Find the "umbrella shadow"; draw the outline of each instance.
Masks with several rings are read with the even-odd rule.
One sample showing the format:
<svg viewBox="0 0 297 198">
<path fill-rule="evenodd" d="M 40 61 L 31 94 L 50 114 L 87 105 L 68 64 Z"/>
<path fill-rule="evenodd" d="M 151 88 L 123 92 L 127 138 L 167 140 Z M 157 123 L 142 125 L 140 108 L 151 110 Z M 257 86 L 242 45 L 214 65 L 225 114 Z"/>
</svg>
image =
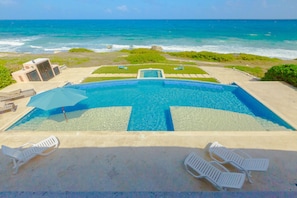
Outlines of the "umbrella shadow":
<svg viewBox="0 0 297 198">
<path fill-rule="evenodd" d="M 65 115 L 61 110 L 61 113 L 49 116 L 48 119 L 51 120 L 58 122 L 63 122 L 67 121 L 67 119 L 69 120 L 78 118 L 82 116 L 87 110 L 80 110 L 76 111 L 72 111 L 68 112 L 66 110 Z M 65 117 L 66 115 L 66 119 Z"/>
</svg>

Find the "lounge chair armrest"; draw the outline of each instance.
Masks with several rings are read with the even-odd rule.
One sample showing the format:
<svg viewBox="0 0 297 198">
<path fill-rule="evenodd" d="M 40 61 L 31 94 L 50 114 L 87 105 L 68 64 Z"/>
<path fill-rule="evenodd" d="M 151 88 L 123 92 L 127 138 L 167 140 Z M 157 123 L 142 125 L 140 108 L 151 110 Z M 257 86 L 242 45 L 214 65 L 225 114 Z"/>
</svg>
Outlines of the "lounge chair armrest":
<svg viewBox="0 0 297 198">
<path fill-rule="evenodd" d="M 54 152 L 54 150 L 55 152 L 58 147 L 56 147 L 51 150 L 47 152 L 41 153 L 37 153 L 37 154 L 42 156 L 46 156 Z"/>
<path fill-rule="evenodd" d="M 252 158 L 250 155 L 240 149 L 233 149 L 232 151 L 240 155 L 245 158 Z"/>
<path fill-rule="evenodd" d="M 217 159 L 219 158 L 214 157 L 212 152 L 209 153 L 212 160 L 218 162 L 216 163 L 224 164 L 229 163 L 232 161 L 228 161 Z"/>
<path fill-rule="evenodd" d="M 26 147 L 29 145 L 33 145 L 35 143 L 28 142 L 26 143 L 16 149 L 23 150 L 25 146 Z"/>
<path fill-rule="evenodd" d="M 207 176 L 203 175 L 198 175 L 194 174 L 191 170 L 190 171 L 187 165 L 185 165 L 185 168 L 188 173 L 194 177 L 200 179 L 200 178 L 204 178 Z"/>
<path fill-rule="evenodd" d="M 209 163 L 214 165 L 215 166 L 216 166 L 226 172 L 230 172 L 228 169 L 218 162 L 216 161 L 210 161 Z"/>
</svg>

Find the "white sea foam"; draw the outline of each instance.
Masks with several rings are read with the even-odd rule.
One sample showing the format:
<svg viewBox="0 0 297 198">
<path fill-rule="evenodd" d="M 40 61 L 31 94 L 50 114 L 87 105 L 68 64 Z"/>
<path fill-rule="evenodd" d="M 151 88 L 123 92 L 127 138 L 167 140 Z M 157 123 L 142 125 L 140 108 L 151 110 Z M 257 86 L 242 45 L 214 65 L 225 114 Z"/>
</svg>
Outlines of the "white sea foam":
<svg viewBox="0 0 297 198">
<path fill-rule="evenodd" d="M 3 40 L 4 39 L 0 40 L 0 45 L 5 46 L 21 46 L 25 44 L 25 43 L 18 39 L 13 39 Z"/>
<path fill-rule="evenodd" d="M 165 52 L 184 51 L 208 51 L 220 53 L 243 53 L 259 55 L 263 56 L 274 57 L 284 59 L 297 59 L 297 51 L 294 46 L 297 44 L 297 41 L 286 41 L 282 44 L 273 46 L 266 45 L 264 44 L 262 45 L 255 43 L 254 44 L 246 43 L 237 39 L 223 40 L 225 39 L 207 40 L 202 40 L 195 46 L 195 42 L 191 42 L 185 39 L 179 39 L 175 42 L 176 44 L 172 45 L 173 41 L 167 41 L 165 40 L 157 41 L 151 43 L 139 44 L 125 44 L 92 42 L 71 42 L 56 43 L 52 41 L 46 43 L 39 40 L 42 37 L 25 37 L 27 38 L 15 39 L 0 39 L 0 51 L 5 52 L 14 52 L 53 53 L 57 51 L 67 51 L 72 48 L 78 47 L 82 47 L 90 49 L 96 52 L 105 52 L 116 51 L 124 49 L 139 48 L 150 48 L 154 45 L 161 46 Z M 282 46 L 287 44 L 291 46 L 285 48 Z"/>
<path fill-rule="evenodd" d="M 43 49 L 43 47 L 42 46 L 38 46 L 30 45 L 31 48 L 39 49 Z"/>
<path fill-rule="evenodd" d="M 59 51 L 67 51 L 71 49 L 70 47 L 58 47 L 56 48 L 44 48 L 44 51 L 48 51 L 52 52 Z"/>
</svg>

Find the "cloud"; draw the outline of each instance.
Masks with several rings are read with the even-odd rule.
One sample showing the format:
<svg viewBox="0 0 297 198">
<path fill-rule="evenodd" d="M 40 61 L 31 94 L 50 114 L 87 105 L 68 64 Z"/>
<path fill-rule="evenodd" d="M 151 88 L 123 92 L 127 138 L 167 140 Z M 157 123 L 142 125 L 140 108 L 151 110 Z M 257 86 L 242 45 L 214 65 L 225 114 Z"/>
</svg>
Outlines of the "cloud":
<svg viewBox="0 0 297 198">
<path fill-rule="evenodd" d="M 116 9 L 123 12 L 127 12 L 128 11 L 128 7 L 125 5 L 120 5 L 122 6 L 118 6 Z"/>
</svg>

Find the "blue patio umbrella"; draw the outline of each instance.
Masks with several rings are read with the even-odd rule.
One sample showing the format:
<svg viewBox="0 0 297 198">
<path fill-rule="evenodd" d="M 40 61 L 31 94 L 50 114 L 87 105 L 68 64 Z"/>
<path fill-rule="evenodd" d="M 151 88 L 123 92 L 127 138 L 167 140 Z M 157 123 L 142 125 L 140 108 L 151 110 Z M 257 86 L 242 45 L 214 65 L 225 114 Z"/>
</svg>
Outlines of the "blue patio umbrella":
<svg viewBox="0 0 297 198">
<path fill-rule="evenodd" d="M 73 106 L 77 104 L 79 102 L 87 98 L 85 90 L 81 90 L 72 88 L 58 87 L 59 88 L 52 89 L 33 96 L 31 98 L 28 104 L 26 105 L 29 106 L 39 108 L 45 110 L 49 110 L 57 108 L 62 108 L 62 111 L 67 122 L 67 120 L 66 114 L 64 108 L 66 106 Z"/>
</svg>

